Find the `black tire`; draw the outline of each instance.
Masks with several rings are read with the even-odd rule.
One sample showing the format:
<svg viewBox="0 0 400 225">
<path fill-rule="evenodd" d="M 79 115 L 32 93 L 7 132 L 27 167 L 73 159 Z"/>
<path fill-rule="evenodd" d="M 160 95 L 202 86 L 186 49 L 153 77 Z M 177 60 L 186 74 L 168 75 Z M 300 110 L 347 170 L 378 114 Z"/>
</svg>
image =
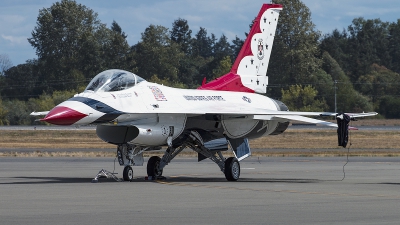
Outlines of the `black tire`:
<svg viewBox="0 0 400 225">
<path fill-rule="evenodd" d="M 235 157 L 231 157 L 225 160 L 225 167 L 224 171 L 226 179 L 229 181 L 236 181 L 239 179 L 240 173 L 240 165 L 238 160 Z"/>
<path fill-rule="evenodd" d="M 133 170 L 131 166 L 126 166 L 123 171 L 123 177 L 124 181 L 132 181 L 133 179 Z"/>
<path fill-rule="evenodd" d="M 158 177 L 162 175 L 163 171 L 161 168 L 161 170 L 159 169 L 160 161 L 161 161 L 160 157 L 156 156 L 152 156 L 148 161 L 147 166 L 147 172 L 148 176 L 154 177 Z"/>
</svg>

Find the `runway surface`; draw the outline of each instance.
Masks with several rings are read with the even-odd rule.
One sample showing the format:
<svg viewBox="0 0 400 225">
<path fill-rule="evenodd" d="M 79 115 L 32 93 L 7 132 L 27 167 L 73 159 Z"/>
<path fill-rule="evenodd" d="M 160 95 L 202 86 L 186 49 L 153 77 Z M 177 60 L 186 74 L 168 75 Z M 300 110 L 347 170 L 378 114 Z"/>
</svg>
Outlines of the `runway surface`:
<svg viewBox="0 0 400 225">
<path fill-rule="evenodd" d="M 194 158 L 179 158 L 172 161 L 163 171 L 167 179 L 159 181 L 145 181 L 146 167 L 134 167 L 135 182 L 119 182 L 109 179 L 100 179 L 100 183 L 90 183 L 100 169 L 113 170 L 113 158 L 0 158 L 0 224 L 192 224 L 382 224 L 400 224 L 400 158 L 350 158 L 350 162 L 345 166 L 345 179 L 341 181 L 344 175 L 342 170 L 347 158 L 325 158 L 251 158 L 241 162 L 241 179 L 236 182 L 227 182 L 217 166 L 210 161 L 197 163 Z M 116 172 L 121 173 L 123 168 L 117 165 Z"/>
</svg>

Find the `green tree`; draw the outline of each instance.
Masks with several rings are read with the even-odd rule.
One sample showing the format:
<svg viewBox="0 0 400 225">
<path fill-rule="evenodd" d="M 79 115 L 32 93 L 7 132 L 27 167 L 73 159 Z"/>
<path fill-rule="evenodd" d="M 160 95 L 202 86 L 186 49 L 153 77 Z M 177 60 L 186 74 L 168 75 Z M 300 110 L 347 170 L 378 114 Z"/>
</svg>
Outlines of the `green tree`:
<svg viewBox="0 0 400 225">
<path fill-rule="evenodd" d="M 213 37 L 209 37 L 207 34 L 207 30 L 205 28 L 201 27 L 200 27 L 199 31 L 195 34 L 195 39 L 192 41 L 194 41 L 193 46 L 194 55 L 198 55 L 205 58 L 211 57 L 213 54 L 213 45 L 215 41 L 214 39 L 213 41 Z"/>
<path fill-rule="evenodd" d="M 380 66 L 376 64 L 373 64 L 370 69 L 371 72 L 365 75 L 360 77 L 356 84 L 360 87 L 358 88 L 362 93 L 366 95 L 371 96 L 374 101 L 381 96 L 388 95 L 394 95 L 392 96 L 400 95 L 400 82 L 399 84 L 400 78 L 400 74 L 394 72 L 390 70 L 383 66 Z"/>
<path fill-rule="evenodd" d="M 103 25 L 99 28 L 95 34 L 96 39 L 97 39 L 103 56 L 100 65 L 103 65 L 103 69 L 102 67 L 101 70 L 107 70 L 105 69 L 115 68 L 127 70 L 131 70 L 134 65 L 134 61 L 130 58 L 132 58 L 130 47 L 125 37 L 127 37 L 118 24 L 114 20 L 111 29 L 109 29 Z"/>
<path fill-rule="evenodd" d="M 390 97 L 400 96 L 400 74 L 394 72 L 386 68 L 386 67 L 373 64 L 370 69 L 370 72 L 367 74 L 359 77 L 358 81 L 356 82 L 356 86 L 359 91 L 366 96 L 369 96 L 372 100 L 375 109 L 382 115 L 386 115 L 387 106 L 395 103 L 397 101 L 392 101 Z M 383 100 L 384 104 L 381 104 Z M 400 113 L 399 115 L 396 117 L 400 117 Z M 394 118 L 392 114 L 391 118 Z M 395 107 L 400 107 L 399 105 Z"/>
<path fill-rule="evenodd" d="M 154 75 L 161 79 L 168 79 L 173 82 L 179 81 L 178 76 L 179 63 L 185 54 L 181 51 L 180 46 L 171 40 L 168 33 L 168 27 L 150 25 L 142 35 L 142 40 L 134 46 L 136 52 L 135 56 L 135 60 L 137 63 L 137 73 L 145 79 L 150 79 Z"/>
<path fill-rule="evenodd" d="M 309 80 L 309 84 L 318 91 L 318 96 L 317 94 L 316 99 L 321 101 L 325 101 L 328 106 L 328 111 L 334 111 L 335 109 L 335 105 L 334 82 L 332 79 L 331 75 L 322 69 L 319 69 L 312 74 L 311 75 Z"/>
<path fill-rule="evenodd" d="M 214 51 L 214 57 L 219 61 L 222 59 L 226 58 L 227 56 L 229 57 L 234 54 L 233 53 L 230 43 L 229 43 L 227 38 L 223 33 L 220 38 L 219 38 L 217 42 L 215 42 L 214 48 L 213 53 Z"/>
<path fill-rule="evenodd" d="M 349 67 L 350 71 L 349 75 L 351 80 L 354 82 L 362 75 L 364 75 L 370 72 L 370 68 L 373 63 L 376 63 L 390 68 L 391 60 L 388 47 L 389 47 L 388 35 L 389 33 L 388 27 L 390 23 L 383 22 L 379 19 L 370 20 L 366 20 L 360 17 L 353 20 L 352 24 L 348 27 L 349 33 L 349 43 L 347 47 L 349 56 L 349 61 L 353 65 Z"/>
<path fill-rule="evenodd" d="M 324 100 L 320 100 L 316 99 L 318 91 L 309 85 L 303 87 L 302 85 L 291 85 L 288 90 L 281 89 L 282 95 L 282 101 L 288 106 L 289 110 L 294 111 L 325 111 L 328 107 Z"/>
<path fill-rule="evenodd" d="M 232 52 L 231 58 L 233 63 L 235 61 L 244 43 L 244 40 L 243 40 L 236 36 L 234 40 L 232 40 L 232 44 L 233 43 L 231 46 Z"/>
<path fill-rule="evenodd" d="M 172 29 L 170 32 L 170 36 L 171 40 L 179 45 L 181 49 L 185 54 L 186 55 L 192 55 L 192 39 L 191 35 L 192 31 L 189 27 L 187 20 L 179 18 L 180 19 L 175 20 L 173 24 L 172 25 Z"/>
<path fill-rule="evenodd" d="M 30 98 L 27 102 L 27 106 L 29 110 L 34 111 L 47 111 L 53 108 L 57 105 L 70 98 L 77 92 L 73 91 L 65 90 L 63 91 L 55 91 L 51 94 L 44 93 L 42 94 L 37 98 Z"/>
<path fill-rule="evenodd" d="M 201 76 L 200 71 L 210 62 L 200 56 L 188 56 L 182 58 L 179 63 L 179 67 L 178 76 L 179 82 L 183 83 L 186 87 L 190 88 L 194 88 L 198 87 L 201 81 L 199 77 Z"/>
<path fill-rule="evenodd" d="M 33 112 L 48 111 L 55 107 L 54 101 L 51 95 L 49 94 L 43 93 L 37 98 L 30 98 L 26 103 L 26 107 Z"/>
<path fill-rule="evenodd" d="M 26 63 L 15 66 L 8 69 L 4 74 L 4 85 L 1 92 L 2 96 L 11 99 L 17 98 L 22 100 L 26 100 L 31 97 L 40 95 L 42 89 L 44 84 L 41 82 L 39 82 L 39 64 L 38 60 L 28 60 Z M 45 82 L 56 82 L 48 80 Z"/>
<path fill-rule="evenodd" d="M 231 59 L 229 55 L 228 55 L 223 58 L 223 59 L 219 61 L 218 65 L 213 69 L 213 75 L 214 75 L 213 79 L 217 78 L 225 74 L 229 73 L 229 70 L 230 72 L 232 66 Z"/>
<path fill-rule="evenodd" d="M 34 118 L 29 115 L 31 112 L 28 108 L 25 102 L 20 100 L 15 99 L 13 100 L 9 100 L 3 101 L 3 106 L 5 110 L 7 113 L 5 119 L 7 122 L 8 120 L 9 125 L 27 125 L 31 124 L 34 120 Z"/>
<path fill-rule="evenodd" d="M 0 97 L 0 124 L 1 126 L 5 125 L 9 125 L 9 122 L 7 118 L 8 110 L 3 106 L 3 102 L 1 98 L 1 95 Z"/>
<path fill-rule="evenodd" d="M 280 13 L 279 20 L 277 27 L 268 70 L 268 74 L 271 84 L 298 84 L 307 83 L 311 75 L 319 69 L 322 61 L 317 56 L 319 51 L 318 44 L 318 40 L 320 36 L 320 32 L 315 29 L 315 25 L 311 20 L 311 13 L 308 7 L 299 0 L 275 0 L 272 2 L 283 5 L 283 9 Z M 280 98 L 280 89 L 269 88 L 273 97 Z"/>
<path fill-rule="evenodd" d="M 392 60 L 390 69 L 398 73 L 400 73 L 400 19 L 398 19 L 397 22 L 394 22 L 389 25 L 389 35 L 388 39 L 389 43 L 389 53 L 391 57 Z"/>
<path fill-rule="evenodd" d="M 7 54 L 0 54 L 0 76 L 3 76 L 6 70 L 7 70 L 12 67 L 12 63 Z"/>
<path fill-rule="evenodd" d="M 364 96 L 355 90 L 349 78 L 343 71 L 337 62 L 326 52 L 324 52 L 322 57 L 324 70 L 329 74 L 336 83 L 337 108 L 337 112 L 355 112 L 372 111 L 373 108 L 370 99 Z M 332 86 L 333 91 L 336 86 Z"/>
<path fill-rule="evenodd" d="M 348 71 L 351 64 L 352 63 L 349 58 L 349 42 L 348 33 L 343 28 L 343 32 L 339 32 L 339 30 L 335 29 L 329 34 L 325 34 L 322 38 L 319 45 L 321 52 L 322 53 L 326 51 L 327 52 L 336 60 L 344 71 Z"/>
<path fill-rule="evenodd" d="M 155 75 L 154 75 L 147 81 L 151 82 L 164 85 L 171 87 L 180 88 L 187 88 L 189 87 L 185 84 L 177 81 L 170 81 L 169 78 L 161 79 L 159 78 Z"/>
<path fill-rule="evenodd" d="M 225 35 L 221 35 L 221 37 L 217 40 L 219 41 L 214 41 L 210 42 L 213 43 L 212 50 L 213 48 L 213 53 L 212 57 L 208 57 L 210 58 L 210 62 L 207 66 L 208 72 L 207 70 L 204 74 L 207 80 L 209 80 L 214 79 L 227 73 L 230 71 L 232 63 L 231 56 L 233 53 L 230 43 L 229 43 L 227 38 Z M 215 40 L 215 37 L 212 33 L 210 41 L 211 40 Z M 229 69 L 227 68 L 229 65 Z"/>
<path fill-rule="evenodd" d="M 127 38 L 127 34 L 126 36 L 125 32 L 122 31 L 122 29 L 116 21 L 115 20 L 112 22 L 111 29 L 111 30 L 117 33 L 117 34 L 121 35 L 122 38 L 125 39 Z"/>
<path fill-rule="evenodd" d="M 106 69 L 113 68 L 119 68 L 129 70 L 134 69 L 132 53 L 126 39 L 126 35 L 114 20 L 111 26 L 111 29 L 102 24 L 94 11 L 72 0 L 63 0 L 55 3 L 49 8 L 40 9 L 37 24 L 32 32 L 32 37 L 28 39 L 29 43 L 35 48 L 39 60 L 42 65 L 39 72 L 40 76 L 39 81 L 58 81 L 56 82 L 43 82 L 43 85 L 47 85 L 44 89 L 47 93 L 51 93 L 55 90 L 65 90 L 76 89 L 80 86 L 85 83 L 96 74 Z"/>
<path fill-rule="evenodd" d="M 385 118 L 390 119 L 396 119 L 400 118 L 400 100 L 398 97 L 390 96 L 383 96 L 379 104 L 379 113 L 385 116 Z"/>
<path fill-rule="evenodd" d="M 178 73 L 178 78 L 181 83 L 185 84 L 185 86 L 192 88 L 196 86 L 196 81 L 195 77 L 199 75 L 198 61 L 195 60 L 198 58 L 195 54 L 194 56 L 193 47 L 193 39 L 191 35 L 192 31 L 189 26 L 187 20 L 179 18 L 180 19 L 175 20 L 172 25 L 172 29 L 170 32 L 170 37 L 173 42 L 179 45 L 181 50 L 185 55 L 185 56 L 181 58 L 179 62 Z"/>
</svg>

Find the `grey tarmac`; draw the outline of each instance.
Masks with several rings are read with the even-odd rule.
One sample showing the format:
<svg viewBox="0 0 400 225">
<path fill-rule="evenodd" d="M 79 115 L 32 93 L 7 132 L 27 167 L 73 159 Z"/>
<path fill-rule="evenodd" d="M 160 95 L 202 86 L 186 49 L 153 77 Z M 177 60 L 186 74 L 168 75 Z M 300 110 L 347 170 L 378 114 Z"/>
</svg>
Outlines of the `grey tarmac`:
<svg viewBox="0 0 400 225">
<path fill-rule="evenodd" d="M 196 158 L 176 158 L 164 170 L 165 180 L 145 181 L 146 167 L 134 167 L 135 178 L 134 182 L 117 182 L 111 179 L 100 179 L 100 183 L 91 183 L 92 178 L 103 168 L 110 171 L 114 170 L 114 158 L 20 158 L 8 157 L 0 159 L 0 224 L 184 224 L 375 224 L 400 224 L 400 157 L 349 157 L 349 163 L 343 168 L 346 162 L 346 157 L 252 157 L 241 162 L 241 176 L 238 182 L 227 182 L 217 166 L 209 160 L 197 163 Z M 117 176 L 122 177 L 122 167 L 116 165 Z"/>
</svg>

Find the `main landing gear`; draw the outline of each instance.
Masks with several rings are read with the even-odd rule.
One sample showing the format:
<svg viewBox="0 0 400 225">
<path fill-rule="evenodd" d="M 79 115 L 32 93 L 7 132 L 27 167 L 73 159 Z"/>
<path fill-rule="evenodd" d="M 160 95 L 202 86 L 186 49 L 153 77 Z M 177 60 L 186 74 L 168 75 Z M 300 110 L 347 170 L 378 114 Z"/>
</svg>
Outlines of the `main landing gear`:
<svg viewBox="0 0 400 225">
<path fill-rule="evenodd" d="M 228 181 L 235 181 L 239 179 L 240 175 L 240 165 L 238 160 L 234 157 L 224 158 L 221 151 L 212 151 L 205 147 L 199 134 L 195 131 L 191 131 L 184 140 L 178 147 L 169 146 L 165 152 L 162 158 L 155 156 L 151 157 L 148 161 L 147 168 L 147 173 L 149 177 L 156 179 L 162 175 L 164 167 L 170 163 L 184 148 L 189 148 L 195 151 L 200 154 L 205 158 L 209 158 L 218 165 Z"/>
<path fill-rule="evenodd" d="M 163 169 L 160 169 L 160 166 L 161 158 L 157 156 L 153 156 L 148 160 L 147 167 L 147 173 L 149 177 L 153 177 L 156 178 L 161 176 L 163 172 Z"/>
<path fill-rule="evenodd" d="M 170 163 L 183 149 L 187 148 L 191 149 L 199 154 L 199 162 L 203 159 L 208 158 L 217 164 L 225 176 L 228 181 L 237 181 L 240 176 L 240 164 L 236 157 L 223 158 L 222 151 L 214 151 L 205 147 L 201 137 L 197 131 L 191 131 L 186 134 L 185 138 L 181 138 L 181 143 L 175 148 L 171 143 L 162 157 L 154 156 L 150 157 L 147 164 L 147 174 L 150 179 L 158 179 L 162 176 L 164 167 Z M 123 181 L 133 181 L 134 179 L 133 166 L 142 166 L 144 162 L 143 157 L 143 152 L 150 150 L 160 150 L 149 147 L 143 147 L 127 144 L 122 144 L 117 146 L 117 156 L 119 164 L 124 167 L 123 174 Z M 101 177 L 113 178 L 118 181 L 122 181 L 122 179 L 118 179 L 114 174 L 103 170 L 92 180 L 96 182 Z"/>
<path fill-rule="evenodd" d="M 235 181 L 239 179 L 240 173 L 240 165 L 238 160 L 234 157 L 231 157 L 225 160 L 225 165 L 224 170 L 225 176 L 228 181 Z"/>
</svg>

